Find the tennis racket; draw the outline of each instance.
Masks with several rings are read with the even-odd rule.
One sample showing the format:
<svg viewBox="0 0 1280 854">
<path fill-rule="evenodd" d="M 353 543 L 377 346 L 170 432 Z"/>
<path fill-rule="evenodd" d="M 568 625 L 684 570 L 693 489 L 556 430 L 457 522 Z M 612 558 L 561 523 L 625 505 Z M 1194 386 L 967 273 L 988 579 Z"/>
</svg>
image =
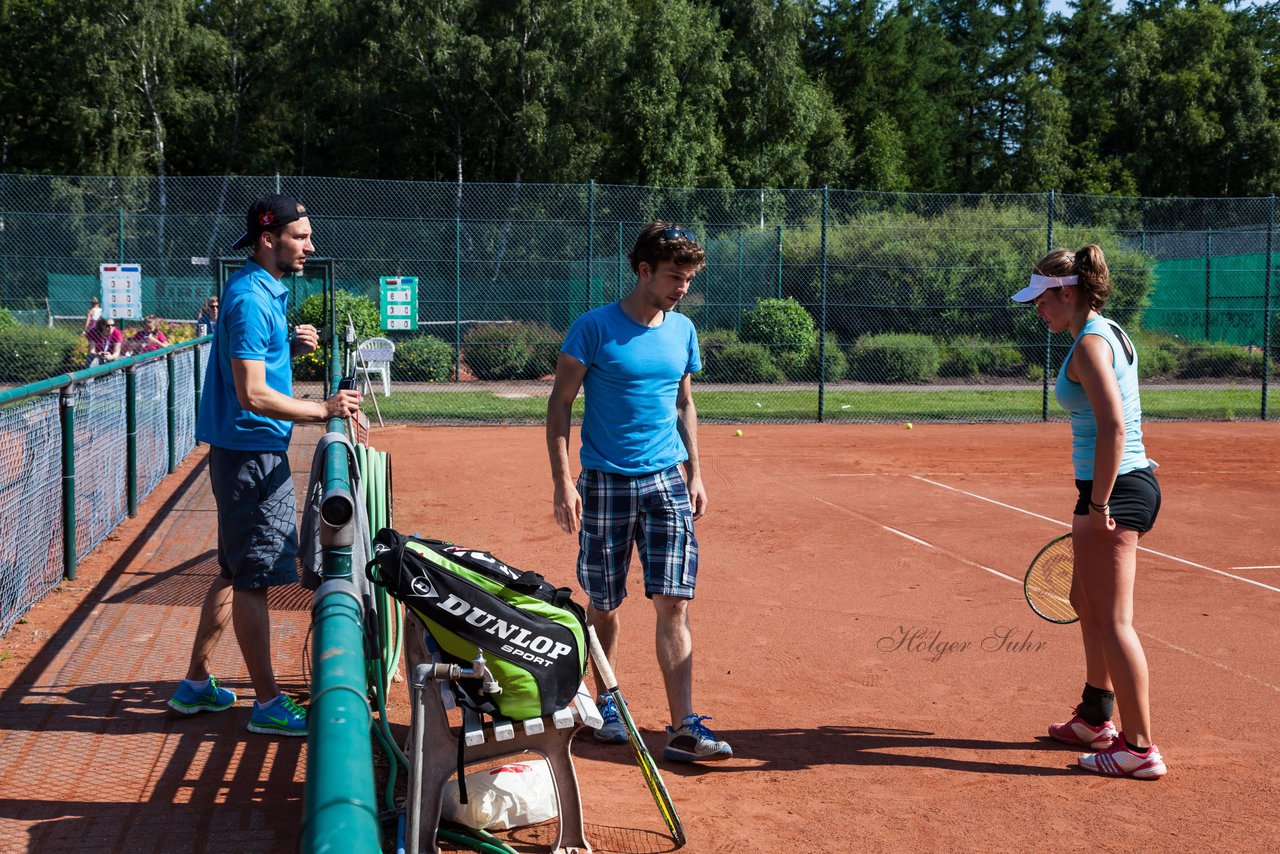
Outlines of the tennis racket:
<svg viewBox="0 0 1280 854">
<path fill-rule="evenodd" d="M 593 628 L 588 625 L 588 635 L 592 659 L 623 721 L 638 764 L 661 815 L 678 848 L 685 846 L 686 838 L 683 826 L 653 759 L 638 731 L 630 715 L 614 674 Z"/>
<path fill-rule="evenodd" d="M 1030 564 L 1024 579 L 1024 594 L 1032 610 L 1039 616 L 1053 623 L 1066 624 L 1076 622 L 1079 618 L 1071 604 L 1070 597 L 1074 568 L 1074 556 L 1071 533 L 1053 539 L 1042 548 Z"/>
</svg>

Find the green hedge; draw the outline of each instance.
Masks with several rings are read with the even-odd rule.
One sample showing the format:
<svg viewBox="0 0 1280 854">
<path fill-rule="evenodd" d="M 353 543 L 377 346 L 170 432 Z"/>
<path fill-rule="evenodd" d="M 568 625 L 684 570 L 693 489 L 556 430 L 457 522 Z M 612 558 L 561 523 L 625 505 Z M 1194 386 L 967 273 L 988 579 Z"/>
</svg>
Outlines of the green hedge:
<svg viewBox="0 0 1280 854">
<path fill-rule="evenodd" d="M 454 360 L 454 349 L 452 345 L 433 335 L 404 340 L 397 343 L 393 361 L 393 372 L 397 380 L 409 382 L 445 382 L 453 379 Z"/>
<path fill-rule="evenodd" d="M 21 384 L 39 381 L 85 367 L 87 344 L 81 336 L 61 328 L 15 326 L 0 328 L 0 381 Z"/>
<path fill-rule="evenodd" d="M 357 338 L 361 340 L 382 335 L 378 306 L 369 298 L 338 289 L 334 305 L 339 337 L 343 335 L 350 315 Z M 310 324 L 320 330 L 328 325 L 329 319 L 325 312 L 324 294 L 313 294 L 305 299 L 292 313 L 290 321 L 295 324 Z M 296 358 L 293 364 L 295 379 L 312 380 L 323 380 L 326 343 L 322 341 L 320 346 L 313 353 Z"/>
<path fill-rule="evenodd" d="M 701 379 L 712 382 L 765 383 L 775 383 L 783 380 L 783 375 L 774 363 L 768 350 L 762 344 L 738 342 L 729 344 L 715 353 L 710 353 L 705 361 Z"/>
<path fill-rule="evenodd" d="M 515 324 L 482 324 L 471 327 L 463 336 L 463 358 L 468 368 L 479 380 L 509 380 L 523 378 L 533 355 L 533 350 Z"/>
<path fill-rule="evenodd" d="M 518 374 L 517 379 L 537 379 L 554 374 L 564 336 L 549 325 L 541 322 L 521 322 L 512 325 L 514 329 L 514 335 L 528 347 L 530 355 L 524 367 Z"/>
<path fill-rule="evenodd" d="M 797 382 L 815 382 L 819 381 L 820 355 L 819 341 L 815 341 L 803 357 L 798 359 L 788 358 L 779 366 L 787 379 Z M 840 346 L 834 333 L 828 332 L 825 337 L 825 373 L 822 378 L 826 382 L 835 382 L 844 378 L 848 371 L 848 360 Z"/>
<path fill-rule="evenodd" d="M 884 383 L 926 383 L 932 381 L 938 373 L 941 359 L 938 344 L 929 336 L 918 334 L 891 333 L 866 335 L 858 339 L 852 350 L 851 367 L 852 378 L 863 382 Z"/>
<path fill-rule="evenodd" d="M 962 336 L 940 344 L 940 360 L 938 375 L 943 377 L 976 378 L 984 376 L 999 377 L 1010 377 L 1026 375 L 1026 365 L 1021 351 L 1013 342 L 987 339 L 975 336 Z"/>
</svg>

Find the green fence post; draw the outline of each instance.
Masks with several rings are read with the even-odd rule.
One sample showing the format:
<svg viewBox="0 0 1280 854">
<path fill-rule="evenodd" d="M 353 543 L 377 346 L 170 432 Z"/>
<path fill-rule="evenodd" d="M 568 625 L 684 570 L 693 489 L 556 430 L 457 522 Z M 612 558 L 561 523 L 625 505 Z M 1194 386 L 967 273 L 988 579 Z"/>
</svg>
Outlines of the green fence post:
<svg viewBox="0 0 1280 854">
<path fill-rule="evenodd" d="M 1204 273 L 1205 295 L 1204 339 L 1207 343 L 1210 339 L 1211 285 L 1211 260 L 1210 256 L 1212 249 L 1212 229 L 1206 231 L 1205 240 L 1205 258 Z"/>
<path fill-rule="evenodd" d="M 126 387 L 126 426 L 127 446 L 126 463 L 127 509 L 129 517 L 135 517 L 137 510 L 137 427 L 135 366 L 130 365 L 125 369 Z"/>
<path fill-rule="evenodd" d="M 592 307 L 592 266 L 594 247 L 594 205 L 595 185 L 593 179 L 589 179 L 587 190 L 587 237 L 586 260 L 586 308 L 589 312 Z"/>
<path fill-rule="evenodd" d="M 1045 337 L 1042 388 L 1042 421 L 1048 421 L 1050 387 L 1049 382 L 1049 376 L 1051 365 L 1052 334 L 1046 324 Z M 1055 192 L 1052 188 L 1048 193 L 1047 208 L 1046 253 L 1053 251 L 1054 241 L 1055 213 Z"/>
<path fill-rule="evenodd" d="M 617 288 L 615 295 L 615 299 L 621 299 L 626 277 L 626 270 L 628 265 L 624 251 L 624 241 L 623 224 L 620 219 L 617 224 L 618 246 L 618 255 Z"/>
<path fill-rule="evenodd" d="M 68 580 L 76 580 L 77 554 L 76 529 L 74 436 L 75 432 L 75 387 L 73 383 L 63 388 L 60 395 L 61 413 L 62 516 L 63 522 L 64 578 Z"/>
<path fill-rule="evenodd" d="M 461 327 L 461 221 L 459 212 L 455 217 L 455 347 L 455 371 L 454 378 L 455 382 L 460 381 Z"/>
<path fill-rule="evenodd" d="M 118 208 L 118 263 L 122 264 L 125 263 L 125 237 L 124 212 L 122 208 Z"/>
<path fill-rule="evenodd" d="M 821 302 L 819 335 L 818 422 L 825 421 L 825 331 L 827 327 L 828 273 L 828 237 L 829 215 L 829 186 L 824 184 L 822 191 L 821 246 Z"/>
<path fill-rule="evenodd" d="M 1268 210 L 1266 244 L 1266 259 L 1264 280 L 1263 327 L 1263 361 L 1262 384 L 1261 417 L 1264 421 L 1268 419 L 1269 385 L 1271 354 L 1271 298 L 1273 275 L 1273 238 L 1275 226 L 1276 196 L 1273 194 L 1268 197 Z"/>
<path fill-rule="evenodd" d="M 198 423 L 198 418 L 201 405 L 202 391 L 201 373 L 202 359 L 201 347 L 198 345 L 192 348 L 193 352 L 193 373 L 194 395 L 194 415 Z"/>
<path fill-rule="evenodd" d="M 777 228 L 776 255 L 776 284 L 777 298 L 782 300 L 783 294 L 783 225 L 779 224 Z"/>
<path fill-rule="evenodd" d="M 168 473 L 173 473 L 177 468 L 176 431 L 176 396 L 174 384 L 175 371 L 174 356 L 171 352 L 166 357 L 167 393 L 167 429 L 168 451 Z"/>
<path fill-rule="evenodd" d="M 739 227 L 737 253 L 737 318 L 736 327 L 740 334 L 742 328 L 743 298 L 743 259 L 744 241 L 742 229 Z"/>
</svg>

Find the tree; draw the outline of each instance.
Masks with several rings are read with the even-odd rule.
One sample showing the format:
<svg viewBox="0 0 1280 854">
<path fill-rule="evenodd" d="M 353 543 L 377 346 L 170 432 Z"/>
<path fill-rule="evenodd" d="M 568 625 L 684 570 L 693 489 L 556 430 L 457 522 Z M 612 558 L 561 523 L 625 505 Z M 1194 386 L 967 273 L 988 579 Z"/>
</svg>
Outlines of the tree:
<svg viewBox="0 0 1280 854">
<path fill-rule="evenodd" d="M 725 93 L 731 77 L 725 57 L 729 36 L 719 28 L 713 11 L 692 0 L 633 0 L 638 31 L 634 49 L 622 78 L 619 108 L 614 118 L 613 144 L 604 171 L 625 181 L 655 186 L 731 187 L 731 178 L 724 159 L 724 132 L 717 119 L 726 109 Z"/>
<path fill-rule="evenodd" d="M 841 133 L 832 134 L 831 129 L 840 127 L 834 106 L 821 81 L 811 79 L 803 65 L 801 48 L 805 22 L 799 4 L 769 0 L 729 0 L 720 4 L 721 29 L 731 35 L 726 58 L 730 71 L 723 120 L 726 137 L 726 162 L 735 185 L 747 187 L 803 187 L 841 179 L 849 151 Z M 815 159 L 814 143 L 820 141 L 825 157 Z"/>
</svg>

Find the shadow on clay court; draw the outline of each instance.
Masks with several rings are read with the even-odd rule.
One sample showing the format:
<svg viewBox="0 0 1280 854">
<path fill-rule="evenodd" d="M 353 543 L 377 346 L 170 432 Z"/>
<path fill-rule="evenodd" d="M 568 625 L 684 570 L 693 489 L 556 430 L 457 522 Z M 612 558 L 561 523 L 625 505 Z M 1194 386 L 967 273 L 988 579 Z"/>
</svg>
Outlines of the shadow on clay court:
<svg viewBox="0 0 1280 854">
<path fill-rule="evenodd" d="M 248 706 L 228 714 L 184 716 L 168 711 L 164 705 L 174 687 L 170 684 L 128 683 L 78 686 L 64 691 L 29 694 L 23 704 L 5 700 L 0 709 L 8 730 L 73 731 L 114 738 L 163 733 L 163 738 L 149 738 L 150 755 L 140 739 L 131 739 L 127 764 L 118 764 L 111 748 L 89 755 L 31 757 L 20 785 L 27 797 L 0 799 L 0 817 L 27 822 L 30 853 L 86 849 L 117 852 L 148 850 L 205 851 L 220 838 L 225 850 L 294 851 L 302 817 L 304 746 L 302 739 L 281 739 L 245 733 Z M 68 778 L 80 781 L 74 787 L 92 793 L 93 801 L 67 800 Z"/>
<path fill-rule="evenodd" d="M 919 767 L 965 772 L 1022 776 L 1051 776 L 1075 774 L 1069 769 L 964 757 L 967 752 L 986 758 L 1001 751 L 1033 751 L 1048 746 L 1039 740 L 1004 741 L 943 737 L 927 731 L 859 726 L 823 726 L 811 729 L 717 730 L 734 748 L 734 759 L 724 763 L 692 763 L 670 762 L 661 759 L 665 739 L 661 733 L 643 732 L 646 744 L 665 773 L 680 776 L 697 776 L 708 773 L 776 771 L 796 771 L 827 765 Z M 595 744 L 588 736 L 575 739 L 574 752 L 595 760 L 631 764 L 635 761 L 626 747 Z"/>
<path fill-rule="evenodd" d="M 151 575 L 104 599 L 106 604 L 123 604 L 200 607 L 212 581 L 219 573 L 216 550 L 209 551 Z M 309 611 L 312 604 L 312 592 L 295 584 L 273 587 L 268 590 L 269 606 L 274 611 Z"/>
</svg>

